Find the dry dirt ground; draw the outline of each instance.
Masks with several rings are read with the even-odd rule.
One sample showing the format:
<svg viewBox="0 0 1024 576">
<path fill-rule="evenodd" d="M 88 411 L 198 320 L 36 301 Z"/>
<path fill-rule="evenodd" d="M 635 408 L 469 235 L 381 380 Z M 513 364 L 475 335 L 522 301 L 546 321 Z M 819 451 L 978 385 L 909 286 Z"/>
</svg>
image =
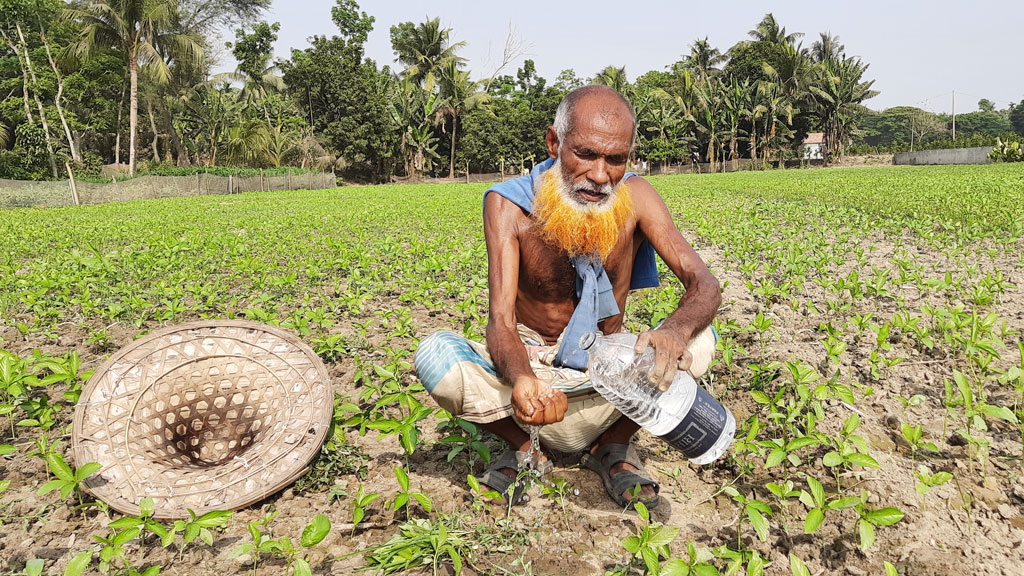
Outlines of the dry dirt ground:
<svg viewBox="0 0 1024 576">
<path fill-rule="evenodd" d="M 893 563 L 903 575 L 936 576 L 955 574 L 1024 574 L 1024 490 L 1020 429 L 1001 423 L 992 424 L 993 443 L 987 479 L 982 477 L 962 442 L 943 421 L 942 382 L 956 367 L 948 360 L 911 352 L 905 362 L 896 366 L 850 409 L 862 416 L 861 430 L 882 468 L 844 474 L 847 489 L 868 489 L 872 506 L 897 506 L 907 515 L 897 525 L 878 528 L 876 545 L 865 554 L 859 550 L 854 515 L 826 522 L 816 535 L 803 535 L 803 506 L 796 502 L 771 518 L 773 528 L 769 542 L 758 542 L 746 528 L 743 543 L 757 550 L 770 562 L 767 574 L 789 574 L 789 552 L 805 560 L 813 574 L 883 574 L 883 560 Z M 578 454 L 554 454 L 554 476 L 563 478 L 579 492 L 566 496 L 564 515 L 557 501 L 534 492 L 528 502 L 512 509 L 504 528 L 494 523 L 507 515 L 502 506 L 473 510 L 466 480 L 467 466 L 460 458 L 449 465 L 435 418 L 425 421 L 420 447 L 408 460 L 413 487 L 427 494 L 442 513 L 463 513 L 466 526 L 487 525 L 500 536 L 498 543 L 477 551 L 464 568 L 464 574 L 601 574 L 629 560 L 620 542 L 643 524 L 634 511 L 624 512 L 607 497 L 597 476 L 578 466 Z M 359 551 L 392 537 L 401 521 L 382 505 L 398 490 L 392 469 L 406 463 L 394 435 L 378 440 L 372 430 L 364 437 L 349 429 L 347 439 L 365 453 L 365 476 L 343 475 L 336 478 L 354 495 L 358 484 L 383 496 L 368 508 L 367 527 L 341 529 L 351 521 L 351 497 L 330 503 L 326 487 L 304 491 L 288 489 L 236 514 L 211 548 L 196 542 L 179 561 L 173 548 L 164 550 L 154 541 L 128 545 L 128 557 L 139 566 L 163 565 L 162 574 L 243 574 L 250 570 L 249 558 L 230 559 L 232 547 L 248 539 L 245 525 L 273 509 L 280 513 L 271 526 L 274 534 L 297 538 L 314 513 L 326 513 L 335 525 L 327 539 L 308 554 L 315 574 L 348 574 L 365 565 Z M 40 461 L 25 456 L 28 440 L 21 439 L 19 457 L 0 459 L 0 479 L 11 480 L 11 487 L 0 499 L 0 566 L 5 574 L 18 574 L 27 558 L 45 559 L 47 574 L 61 574 L 73 555 L 93 544 L 93 535 L 105 535 L 108 518 L 96 509 L 77 512 L 51 494 L 39 498 L 35 490 L 46 478 Z M 730 483 L 743 493 L 770 500 L 755 472 L 737 477 L 738 470 L 728 457 L 704 468 L 695 467 L 642 431 L 637 441 L 648 469 L 662 485 L 663 505 L 654 511 L 653 519 L 681 529 L 672 549 L 676 558 L 685 555 L 684 540 L 705 548 L 735 542 L 739 509 L 721 489 Z M 777 303 L 768 312 L 776 322 L 764 355 L 777 359 L 820 357 L 816 320 Z M 957 480 L 932 490 L 925 504 L 914 488 L 914 463 L 898 428 L 901 421 L 921 423 L 940 449 L 936 455 L 917 456 L 933 469 L 951 471 Z M 746 326 L 759 310 L 738 272 L 725 268 L 724 258 L 714 246 L 695 244 L 722 282 L 727 281 L 722 316 Z M 57 344 L 23 339 L 11 328 L 0 333 L 8 350 L 27 356 L 34 347 L 55 355 L 77 350 L 89 367 L 96 368 L 107 354 L 83 343 L 85 336 L 69 327 Z M 1009 271 L 1008 280 L 1016 285 L 996 308 L 1012 329 L 1024 330 L 1024 276 L 1015 254 L 982 262 L 983 267 Z M 755 409 L 747 391 L 721 385 L 729 370 L 719 363 L 704 382 L 732 409 L 739 423 Z M 413 308 L 413 322 L 419 338 L 458 322 L 457 311 Z M 328 364 L 336 392 L 352 397 L 358 396 L 352 360 Z M 868 380 L 870 345 L 852 345 L 842 368 Z M 872 238 L 872 262 L 883 266 L 893 250 L 887 238 Z M 137 331 L 117 324 L 108 331 L 114 348 L 130 343 Z M 928 401 L 904 410 L 895 397 L 923 394 Z M 283 562 L 271 559 L 260 565 L 260 574 L 284 574 Z M 930 296 L 908 293 L 908 307 L 915 309 Z M 759 345 L 750 335 L 739 340 L 752 356 Z M 834 434 L 842 422 L 838 419 L 819 423 L 823 430 Z M 943 257 L 923 250 L 917 256 L 926 265 Z M 367 308 L 389 309 L 400 303 L 379 299 Z M 354 337 L 355 327 L 340 324 L 334 330 Z M 487 440 L 495 453 L 502 449 L 494 438 Z M 829 472 L 819 468 L 818 479 L 830 478 Z M 806 291 L 823 290 L 808 282 Z M 370 333 L 371 344 L 384 336 Z M 411 573 L 432 573 L 429 566 Z M 1013 398 L 996 398 L 1011 406 Z M 397 342 L 412 347 L 412 339 Z"/>
<path fill-rule="evenodd" d="M 853 523 L 827 523 L 814 537 L 802 534 L 803 507 L 795 501 L 789 514 L 773 518 L 791 532 L 763 543 L 745 534 L 744 543 L 760 550 L 771 563 L 768 574 L 788 574 L 787 552 L 794 551 L 818 574 L 881 574 L 883 560 L 892 562 L 905 574 L 932 576 L 960 573 L 1023 574 L 1020 561 L 1024 556 L 1024 482 L 1021 475 L 1020 441 L 1009 428 L 996 428 L 991 464 L 1001 472 L 984 481 L 970 472 L 966 449 L 948 429 L 943 437 L 943 416 L 934 402 L 908 408 L 905 416 L 893 397 L 922 394 L 932 399 L 941 398 L 942 379 L 951 373 L 948 361 L 910 357 L 853 408 L 862 416 L 861 432 L 882 466 L 880 470 L 864 470 L 850 480 L 871 493 L 871 501 L 895 505 L 907 514 L 896 526 L 879 529 L 878 544 L 866 554 L 859 552 Z M 212 548 L 199 544 L 188 549 L 180 561 L 154 541 L 128 553 L 144 565 L 164 565 L 163 574 L 245 574 L 249 559 L 227 559 L 231 547 L 247 538 L 245 524 L 259 519 L 270 508 L 282 512 L 272 525 L 273 534 L 297 537 L 313 512 L 326 512 L 337 528 L 309 556 L 315 573 L 348 573 L 364 565 L 357 551 L 393 535 L 398 524 L 381 504 L 396 491 L 392 468 L 405 462 L 394 438 L 360 437 L 349 429 L 347 439 L 367 453 L 365 487 L 384 496 L 368 508 L 370 529 L 339 530 L 351 520 L 351 502 L 330 503 L 325 489 L 298 492 L 291 489 L 238 512 Z M 479 554 L 464 573 L 505 573 L 517 558 L 536 574 L 599 574 L 629 559 L 620 542 L 641 524 L 635 512 L 620 509 L 606 496 L 597 476 L 579 466 L 579 454 L 554 454 L 554 476 L 565 480 L 580 493 L 567 495 L 564 516 L 557 502 L 535 491 L 526 503 L 511 509 L 507 553 Z M 81 513 L 49 496 L 37 497 L 35 488 L 45 481 L 42 465 L 32 458 L 0 459 L 0 478 L 11 480 L 11 489 L 3 496 L 0 556 L 7 573 L 14 573 L 30 558 L 46 559 L 47 573 L 56 574 L 103 529 L 108 519 L 94 508 Z M 727 457 L 706 468 L 693 466 L 644 432 L 637 439 L 648 469 L 663 487 L 664 503 L 653 511 L 653 520 L 681 528 L 679 538 L 705 547 L 735 540 L 737 508 L 720 489 L 731 482 L 741 491 L 761 488 L 737 476 Z M 433 443 L 440 439 L 432 418 L 424 428 L 423 446 L 410 459 L 413 481 L 441 511 L 468 513 L 468 524 L 489 523 L 506 515 L 503 506 L 473 512 L 466 482 L 467 465 L 445 463 L 447 446 Z M 927 507 L 914 491 L 912 465 L 897 427 L 906 417 L 926 425 L 926 434 L 937 441 L 941 453 L 928 458 L 934 469 L 947 469 L 963 480 L 937 488 L 928 496 Z M 817 345 L 810 321 L 784 304 L 771 308 L 777 329 L 766 350 L 768 358 L 814 357 L 806 348 Z M 728 280 L 723 315 L 744 326 L 759 309 L 737 276 L 720 270 L 721 256 L 713 246 L 697 246 L 722 281 Z M 28 354 L 34 346 L 54 355 L 75 348 L 90 367 L 96 367 L 104 356 L 82 342 L 82 334 L 62 334 L 59 345 L 19 340 L 11 328 L 1 335 L 17 353 Z M 715 383 L 725 369 L 719 364 L 707 380 L 741 421 L 754 409 L 750 396 Z M 413 309 L 418 337 L 452 326 L 452 314 Z M 357 396 L 352 376 L 355 367 L 349 359 L 329 366 L 338 394 Z M 1018 287 L 1007 297 L 1000 315 L 1018 327 L 1024 326 L 1024 301 Z M 114 345 L 128 344 L 136 332 L 118 324 L 111 332 Z M 845 368 L 866 371 L 866 344 Z M 283 573 L 284 565 L 271 561 L 258 570 L 265 574 Z M 872 257 L 882 262 L 889 256 L 885 239 L 878 239 L 879 250 Z M 1009 280 L 1024 287 L 1024 277 L 1018 269 Z M 359 479 L 339 478 L 353 493 Z M 841 422 L 822 422 L 824 428 L 838 428 Z M 745 345 L 753 352 L 758 344 L 752 340 Z M 493 451 L 502 449 L 492 438 Z M 964 495 L 974 500 L 965 507 Z"/>
</svg>

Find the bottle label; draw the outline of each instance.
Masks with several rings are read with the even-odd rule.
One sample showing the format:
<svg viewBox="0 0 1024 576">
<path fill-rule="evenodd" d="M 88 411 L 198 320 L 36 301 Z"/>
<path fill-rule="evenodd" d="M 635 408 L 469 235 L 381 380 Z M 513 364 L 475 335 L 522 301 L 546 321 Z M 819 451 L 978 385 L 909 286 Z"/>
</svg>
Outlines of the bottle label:
<svg viewBox="0 0 1024 576">
<path fill-rule="evenodd" d="M 681 452 L 688 458 L 695 458 L 703 454 L 711 448 L 723 433 L 727 420 L 727 413 L 725 407 L 709 395 L 702 386 L 697 385 L 695 398 L 691 408 L 686 415 L 672 431 L 660 437 Z"/>
</svg>

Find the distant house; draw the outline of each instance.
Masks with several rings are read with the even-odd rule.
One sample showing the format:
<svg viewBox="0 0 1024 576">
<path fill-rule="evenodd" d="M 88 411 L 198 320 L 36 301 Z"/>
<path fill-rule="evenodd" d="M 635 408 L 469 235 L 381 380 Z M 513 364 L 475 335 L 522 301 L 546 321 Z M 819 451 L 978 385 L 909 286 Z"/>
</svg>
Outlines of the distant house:
<svg viewBox="0 0 1024 576">
<path fill-rule="evenodd" d="M 802 158 L 806 160 L 817 159 L 824 159 L 824 134 L 821 132 L 814 132 L 808 133 L 801 146 L 802 150 Z"/>
</svg>

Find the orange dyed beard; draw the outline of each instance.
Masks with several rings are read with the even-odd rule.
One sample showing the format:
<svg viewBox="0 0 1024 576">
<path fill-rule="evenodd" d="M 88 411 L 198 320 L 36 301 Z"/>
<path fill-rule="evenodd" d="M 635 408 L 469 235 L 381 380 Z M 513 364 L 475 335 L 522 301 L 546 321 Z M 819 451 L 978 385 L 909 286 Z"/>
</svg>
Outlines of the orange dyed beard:
<svg viewBox="0 0 1024 576">
<path fill-rule="evenodd" d="M 604 205 L 590 207 L 579 203 L 571 198 L 571 185 L 562 178 L 560 167 L 557 163 L 545 172 L 533 203 L 533 213 L 540 229 L 541 236 L 546 242 L 563 250 L 571 257 L 582 255 L 597 256 L 603 263 L 615 247 L 626 224 L 634 212 L 629 189 L 625 181 L 616 186 Z"/>
</svg>

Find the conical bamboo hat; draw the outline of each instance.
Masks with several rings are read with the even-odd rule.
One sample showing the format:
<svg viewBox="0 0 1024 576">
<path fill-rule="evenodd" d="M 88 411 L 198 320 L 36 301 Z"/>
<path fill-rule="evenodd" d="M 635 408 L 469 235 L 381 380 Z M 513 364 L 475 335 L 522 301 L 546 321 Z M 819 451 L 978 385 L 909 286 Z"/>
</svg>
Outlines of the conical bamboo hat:
<svg viewBox="0 0 1024 576">
<path fill-rule="evenodd" d="M 210 510 L 235 510 L 259 501 L 297 480 L 320 449 L 330 425 L 333 409 L 333 396 L 326 367 L 308 346 L 282 329 L 251 322 L 231 320 L 190 323 L 156 331 L 119 350 L 100 367 L 85 386 L 75 412 L 71 441 L 76 466 L 95 461 L 103 468 L 83 483 L 84 488 L 121 513 L 138 514 L 140 499 L 153 497 L 156 519 L 186 518 L 191 507 L 198 515 Z"/>
</svg>

